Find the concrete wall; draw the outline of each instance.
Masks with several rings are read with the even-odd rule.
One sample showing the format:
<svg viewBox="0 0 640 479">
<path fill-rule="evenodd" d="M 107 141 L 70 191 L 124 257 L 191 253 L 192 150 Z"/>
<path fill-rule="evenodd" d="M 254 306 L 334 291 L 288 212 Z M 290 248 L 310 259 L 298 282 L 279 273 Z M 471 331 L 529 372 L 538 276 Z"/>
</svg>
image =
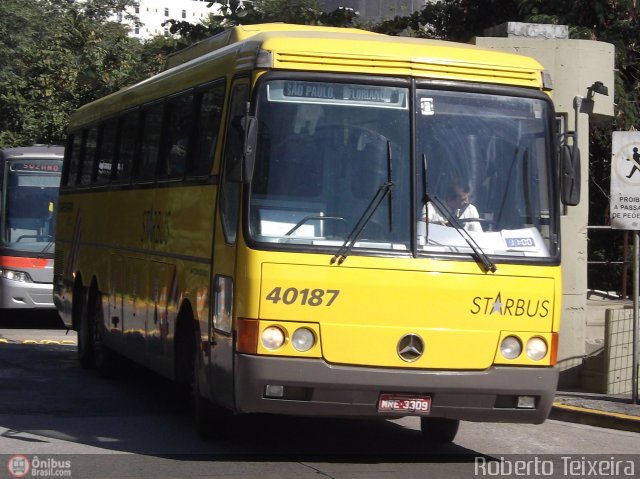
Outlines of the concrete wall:
<svg viewBox="0 0 640 479">
<path fill-rule="evenodd" d="M 584 97 L 582 112 L 578 114 L 579 145 L 582 159 L 582 190 L 581 203 L 575 207 L 568 207 L 561 220 L 562 236 L 563 285 L 563 313 L 560 331 L 559 359 L 562 370 L 581 364 L 585 351 L 587 280 L 587 244 L 588 200 L 589 118 L 610 118 L 613 114 L 614 70 L 614 45 L 601 42 L 555 38 L 550 34 L 536 39 L 511 33 L 510 37 L 478 37 L 474 41 L 477 46 L 526 55 L 537 59 L 551 75 L 553 82 L 553 97 L 557 113 L 564 115 L 568 129 L 573 130 L 575 125 L 574 102 L 575 97 Z M 590 95 L 588 89 L 596 80 L 601 82 L 609 89 L 609 96 L 593 95 L 590 102 L 585 99 Z M 569 385 L 579 378 L 567 374 L 565 384 Z"/>
</svg>

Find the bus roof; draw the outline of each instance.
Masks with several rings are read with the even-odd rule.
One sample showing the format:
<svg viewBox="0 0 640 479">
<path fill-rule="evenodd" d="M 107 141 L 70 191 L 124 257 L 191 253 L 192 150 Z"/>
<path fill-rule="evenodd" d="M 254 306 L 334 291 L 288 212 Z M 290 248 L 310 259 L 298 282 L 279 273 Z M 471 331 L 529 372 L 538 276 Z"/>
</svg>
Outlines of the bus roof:
<svg viewBox="0 0 640 479">
<path fill-rule="evenodd" d="M 298 25 L 282 23 L 265 23 L 267 24 L 242 25 L 230 28 L 218 34 L 196 43 L 179 51 L 169 55 L 165 67 L 169 69 L 210 52 L 231 44 L 241 42 L 258 34 L 276 32 L 279 34 L 293 32 L 318 32 L 319 28 L 323 34 L 331 33 L 366 34 L 374 34 L 371 32 L 354 28 L 322 27 L 303 25 Z"/>
<path fill-rule="evenodd" d="M 271 23 L 235 27 L 175 54 L 167 63 L 173 67 L 137 84 L 95 102 L 96 109 L 83 107 L 72 118 L 72 124 L 88 124 L 122 110 L 213 80 L 211 65 L 224 62 L 223 72 L 229 77 L 240 72 L 255 69 L 280 69 L 321 72 L 334 72 L 401 77 L 411 77 L 450 81 L 476 82 L 542 89 L 542 66 L 535 60 L 525 56 L 482 48 L 468 44 L 384 35 L 356 29 Z"/>
<path fill-rule="evenodd" d="M 64 147 L 56 145 L 34 145 L 30 146 L 0 149 L 0 159 L 5 160 L 17 158 L 17 159 L 24 158 L 35 159 L 40 158 L 44 159 L 61 158 L 64 156 Z"/>
<path fill-rule="evenodd" d="M 470 74 L 489 67 L 497 74 L 496 81 L 500 80 L 499 71 L 542 70 L 542 66 L 534 59 L 520 55 L 495 51 L 473 45 L 446 41 L 385 35 L 352 28 L 325 27 L 273 23 L 235 27 L 185 49 L 171 56 L 167 63 L 170 68 L 216 51 L 228 45 L 248 41 L 260 43 L 262 50 L 275 52 L 274 67 L 294 66 L 297 58 L 309 69 L 325 68 L 329 70 L 348 68 L 382 67 L 408 69 L 406 73 L 418 76 L 442 74 L 444 64 L 467 69 Z M 426 69 L 419 66 L 432 64 L 432 68 Z"/>
</svg>

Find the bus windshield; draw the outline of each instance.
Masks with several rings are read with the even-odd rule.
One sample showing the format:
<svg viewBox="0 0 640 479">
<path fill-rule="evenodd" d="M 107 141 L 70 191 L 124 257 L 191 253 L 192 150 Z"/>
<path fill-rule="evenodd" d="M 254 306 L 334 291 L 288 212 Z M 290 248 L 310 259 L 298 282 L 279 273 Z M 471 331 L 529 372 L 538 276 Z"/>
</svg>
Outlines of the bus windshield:
<svg viewBox="0 0 640 479">
<path fill-rule="evenodd" d="M 555 256 L 557 252 L 556 215 L 551 199 L 553 188 L 550 160 L 552 154 L 551 117 L 549 102 L 543 99 L 436 90 L 418 90 L 416 102 L 416 147 L 419 164 L 418 170 L 423 197 L 418 199 L 418 243 L 421 251 L 454 253 L 471 251 L 470 246 L 459 230 L 463 229 L 485 254 L 497 255 L 543 257 Z"/>
<path fill-rule="evenodd" d="M 6 171 L 6 185 L 2 219 L 2 242 L 4 247 L 19 251 L 38 252 L 52 252 L 52 244 L 54 240 L 55 224 L 55 210 L 57 203 L 60 174 L 62 167 L 62 160 L 31 161 L 22 160 L 9 162 Z"/>
<path fill-rule="evenodd" d="M 418 89 L 415 94 L 415 165 L 411 166 L 410 88 L 310 81 L 274 80 L 262 84 L 258 106 L 259 138 L 249 206 L 249 230 L 252 240 L 284 248 L 338 248 L 351 241 L 353 250 L 416 251 L 420 254 L 476 254 L 518 257 L 551 257 L 557 254 L 555 212 L 550 200 L 553 187 L 550 169 L 551 147 L 551 107 L 543 98 L 513 97 L 481 93 Z M 370 214 L 370 219 L 365 219 L 361 233 L 357 224 Z"/>
<path fill-rule="evenodd" d="M 260 95 L 259 114 L 259 137 L 250 200 L 250 230 L 254 239 L 262 242 L 323 247 L 340 247 L 350 236 L 381 188 L 389 182 L 394 186 L 376 208 L 372 208 L 373 214 L 355 240 L 354 248 L 410 250 L 410 150 L 408 88 L 301 81 L 274 80 L 263 84 Z"/>
</svg>

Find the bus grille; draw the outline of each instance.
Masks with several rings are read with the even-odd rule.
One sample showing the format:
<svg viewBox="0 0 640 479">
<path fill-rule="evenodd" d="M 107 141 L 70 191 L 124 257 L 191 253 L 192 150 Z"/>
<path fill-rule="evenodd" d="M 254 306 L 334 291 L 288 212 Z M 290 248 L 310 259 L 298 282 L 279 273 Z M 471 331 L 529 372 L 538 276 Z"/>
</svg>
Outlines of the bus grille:
<svg viewBox="0 0 640 479">
<path fill-rule="evenodd" d="M 469 62 L 446 62 L 427 58 L 421 59 L 403 60 L 382 57 L 376 58 L 367 58 L 336 54 L 324 54 L 285 52 L 278 52 L 276 58 L 276 66 L 284 68 L 310 68 L 327 69 L 335 71 L 352 71 L 357 68 L 364 72 L 393 75 L 409 75 L 420 77 L 436 79 L 470 81 L 516 85 L 537 88 L 541 88 L 541 79 L 540 72 L 534 69 Z"/>
</svg>

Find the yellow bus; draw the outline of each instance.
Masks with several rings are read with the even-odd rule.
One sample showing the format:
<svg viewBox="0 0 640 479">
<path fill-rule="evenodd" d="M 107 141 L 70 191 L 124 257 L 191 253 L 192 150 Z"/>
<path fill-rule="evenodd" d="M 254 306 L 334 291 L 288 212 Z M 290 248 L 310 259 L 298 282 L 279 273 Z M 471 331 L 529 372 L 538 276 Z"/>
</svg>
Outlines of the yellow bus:
<svg viewBox="0 0 640 479">
<path fill-rule="evenodd" d="M 58 208 L 54 288 L 56 305 L 66 325 L 78 332 L 78 352 L 81 363 L 108 372 L 116 352 L 192 388 L 199 430 L 205 434 L 218 432 L 210 420 L 213 408 L 237 413 L 377 417 L 419 416 L 425 440 L 452 442 L 460 420 L 539 423 L 548 416 L 557 383 L 556 355 L 561 307 L 560 205 L 577 203 L 577 154 L 558 135 L 554 110 L 542 66 L 531 58 L 479 49 L 470 45 L 385 36 L 353 29 L 267 24 L 234 27 L 175 56 L 163 73 L 78 109 L 71 119 Z"/>
</svg>

